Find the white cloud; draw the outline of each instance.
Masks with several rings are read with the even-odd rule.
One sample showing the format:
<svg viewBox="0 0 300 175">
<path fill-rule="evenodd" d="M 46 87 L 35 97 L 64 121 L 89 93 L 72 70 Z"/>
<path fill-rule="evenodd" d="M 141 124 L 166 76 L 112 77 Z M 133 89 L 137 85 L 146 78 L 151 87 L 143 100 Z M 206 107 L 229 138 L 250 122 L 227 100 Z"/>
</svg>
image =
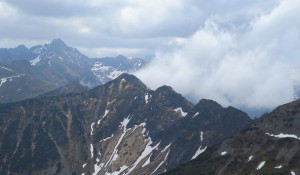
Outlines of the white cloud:
<svg viewBox="0 0 300 175">
<path fill-rule="evenodd" d="M 293 100 L 295 96 L 295 86 L 299 84 L 300 75 L 294 72 L 299 72 L 300 68 L 300 61 L 299 57 L 300 53 L 300 25 L 297 17 L 300 15 L 299 9 L 300 5 L 299 0 L 293 0 L 289 1 L 285 0 L 280 2 L 280 4 L 271 11 L 262 15 L 257 18 L 249 20 L 247 27 L 242 30 L 237 30 L 234 28 L 228 28 L 214 18 L 207 20 L 205 26 L 201 28 L 191 36 L 185 39 L 185 43 L 182 47 L 178 47 L 171 52 L 158 52 L 154 61 L 147 69 L 140 71 L 137 75 L 152 88 L 156 88 L 164 84 L 170 85 L 183 94 L 188 95 L 195 96 L 199 98 L 208 98 L 216 100 L 225 106 L 230 105 L 249 109 L 272 108 L 276 106 Z"/>
<path fill-rule="evenodd" d="M 77 48 L 83 53 L 89 53 L 90 56 L 94 58 L 103 57 L 114 57 L 120 55 L 125 55 L 131 57 L 138 57 L 142 54 L 147 56 L 148 55 L 146 54 L 151 55 L 151 49 L 150 51 L 144 48 L 110 48 L 106 47 L 92 48 L 88 48 L 80 47 L 82 48 Z"/>
</svg>

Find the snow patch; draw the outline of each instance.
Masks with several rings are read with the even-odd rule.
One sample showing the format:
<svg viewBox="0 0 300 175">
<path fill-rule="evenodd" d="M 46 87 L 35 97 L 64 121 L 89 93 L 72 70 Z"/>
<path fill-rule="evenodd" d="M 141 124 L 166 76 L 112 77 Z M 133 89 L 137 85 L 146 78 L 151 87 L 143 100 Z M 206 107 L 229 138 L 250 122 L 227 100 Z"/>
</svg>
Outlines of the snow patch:
<svg viewBox="0 0 300 175">
<path fill-rule="evenodd" d="M 280 165 L 273 168 L 277 169 L 280 169 L 284 166 Z"/>
<path fill-rule="evenodd" d="M 265 164 L 266 161 L 264 161 L 260 163 L 256 169 L 256 170 L 260 170 Z"/>
<path fill-rule="evenodd" d="M 137 129 L 135 128 L 142 127 L 143 127 L 142 133 L 144 137 L 145 136 L 146 128 L 145 129 L 146 123 L 144 122 L 138 125 L 135 125 L 133 129 L 132 128 L 131 133 L 135 131 Z"/>
<path fill-rule="evenodd" d="M 291 175 L 295 175 L 297 174 L 293 171 L 291 171 Z"/>
<path fill-rule="evenodd" d="M 4 67 L 0 66 L 0 68 L 10 71 L 13 71 L 11 69 Z"/>
<path fill-rule="evenodd" d="M 122 128 L 123 126 L 123 130 L 125 133 L 126 129 L 126 128 L 128 124 L 130 121 L 129 115 L 126 119 L 125 117 L 124 119 L 121 123 Z"/>
<path fill-rule="evenodd" d="M 117 100 L 115 99 L 112 100 L 107 102 L 107 106 L 108 106 L 115 102 Z"/>
<path fill-rule="evenodd" d="M 171 146 L 172 142 L 164 148 L 161 152 L 161 153 L 164 152 Z"/>
<path fill-rule="evenodd" d="M 7 81 L 7 78 L 1 78 L 0 84 L 0 88 L 3 84 L 4 83 Z"/>
<path fill-rule="evenodd" d="M 107 76 L 108 78 L 113 79 L 117 78 L 117 77 L 123 73 L 125 72 L 122 71 L 115 70 L 111 72 L 110 75 Z"/>
<path fill-rule="evenodd" d="M 285 134 L 281 133 L 277 135 L 272 134 L 268 133 L 265 134 L 267 135 L 278 138 L 292 138 L 300 140 L 299 136 L 298 138 L 297 135 L 291 134 Z"/>
<path fill-rule="evenodd" d="M 88 163 L 86 163 L 81 166 L 84 168 L 85 168 L 87 164 Z"/>
<path fill-rule="evenodd" d="M 199 116 L 199 112 L 197 112 L 197 113 L 193 115 L 193 118 L 197 116 L 198 114 Z"/>
<path fill-rule="evenodd" d="M 33 66 L 34 66 L 41 61 L 40 55 L 35 58 L 36 59 L 30 60 L 30 64 Z"/>
<path fill-rule="evenodd" d="M 202 145 L 200 145 L 200 146 L 191 159 L 192 160 L 199 156 L 201 154 L 205 151 L 207 147 L 206 147 L 202 149 Z M 201 130 L 200 135 L 200 140 L 202 143 L 203 139 L 203 133 Z"/>
<path fill-rule="evenodd" d="M 0 80 L 0 88 L 5 82 L 10 81 L 10 82 L 14 79 L 12 78 L 17 78 L 22 76 L 24 75 L 16 75 L 18 76 L 14 76 L 2 78 Z"/>
<path fill-rule="evenodd" d="M 100 142 L 104 142 L 110 139 L 115 135 L 113 133 L 112 136 L 106 138 L 99 141 Z"/>
<path fill-rule="evenodd" d="M 110 69 L 112 69 L 112 67 L 108 66 L 104 66 L 100 63 L 95 63 L 92 68 L 91 70 L 94 71 L 106 71 Z"/>
<path fill-rule="evenodd" d="M 146 93 L 145 97 L 145 101 L 147 105 L 150 100 L 152 96 L 150 94 Z"/>
<path fill-rule="evenodd" d="M 151 147 L 150 145 L 153 143 L 150 137 L 148 139 L 149 141 L 145 147 L 144 150 L 139 157 L 135 162 L 127 173 L 128 174 L 130 174 L 136 167 L 140 162 L 142 160 L 150 154 L 154 150 L 159 146 L 160 142 L 155 145 L 156 146 Z"/>
<path fill-rule="evenodd" d="M 173 110 L 177 113 L 178 112 L 180 112 L 181 116 L 184 117 L 187 115 L 187 112 L 184 112 L 182 109 L 182 107 L 179 107 Z"/>
<path fill-rule="evenodd" d="M 94 156 L 94 151 L 93 144 L 90 144 L 90 145 L 91 158 L 95 157 Z"/>
<path fill-rule="evenodd" d="M 116 145 L 115 146 L 113 151 L 110 157 L 105 165 L 105 168 L 108 164 L 108 163 L 110 164 L 117 159 L 118 155 L 117 152 L 118 154 L 118 147 L 123 139 L 123 138 L 125 135 L 127 131 L 127 128 L 126 128 L 129 122 L 130 122 L 129 115 L 126 119 L 125 117 L 124 119 L 121 123 L 122 128 L 123 126 L 123 132 L 120 137 Z"/>
<path fill-rule="evenodd" d="M 150 160 L 150 159 L 152 155 L 152 153 L 151 153 L 146 161 L 142 166 L 143 167 L 144 167 L 151 163 Z"/>
<path fill-rule="evenodd" d="M 129 167 L 125 165 L 122 166 L 122 168 L 121 166 L 119 171 L 111 172 L 113 173 L 106 172 L 105 175 L 119 175 L 125 170 Z"/>
<path fill-rule="evenodd" d="M 97 125 L 99 125 L 101 121 L 105 118 L 110 111 L 109 110 L 105 110 L 105 112 L 102 118 L 98 120 Z"/>
<path fill-rule="evenodd" d="M 202 148 L 202 144 L 195 153 L 191 159 L 192 161 L 194 159 L 204 152 L 205 152 L 205 149 L 206 151 L 207 145 L 205 148 L 201 149 Z"/>
<path fill-rule="evenodd" d="M 95 123 L 94 121 L 91 125 L 91 131 L 90 135 L 93 135 L 93 127 L 95 124 Z"/>
<path fill-rule="evenodd" d="M 248 159 L 248 162 L 252 160 L 253 156 L 252 154 Z"/>
<path fill-rule="evenodd" d="M 93 175 L 97 175 L 103 167 L 104 164 L 102 163 L 98 165 L 97 164 L 96 162 L 94 165 L 94 169 L 95 173 L 94 171 Z"/>
<path fill-rule="evenodd" d="M 227 153 L 228 152 L 224 151 L 220 154 L 223 156 L 227 154 Z"/>
<path fill-rule="evenodd" d="M 165 163 L 170 152 L 170 150 L 169 150 L 164 159 L 156 168 L 151 174 L 151 175 L 155 173 L 163 164 L 164 163 Z"/>
<path fill-rule="evenodd" d="M 119 156 L 117 152 L 116 151 L 116 155 L 115 153 L 112 159 L 112 163 L 113 161 L 114 163 L 115 159 L 116 161 Z"/>
</svg>

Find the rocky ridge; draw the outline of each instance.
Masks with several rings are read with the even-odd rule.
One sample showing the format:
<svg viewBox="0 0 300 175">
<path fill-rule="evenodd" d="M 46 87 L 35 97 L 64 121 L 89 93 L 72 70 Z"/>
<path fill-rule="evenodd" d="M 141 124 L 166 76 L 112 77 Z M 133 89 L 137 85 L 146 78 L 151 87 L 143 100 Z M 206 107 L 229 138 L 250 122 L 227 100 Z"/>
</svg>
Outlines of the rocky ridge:
<svg viewBox="0 0 300 175">
<path fill-rule="evenodd" d="M 37 98 L 15 103 L 0 104 L 0 159 L 1 163 L 0 172 L 2 174 L 110 174 L 158 174 L 167 171 L 204 153 L 213 145 L 220 142 L 225 138 L 235 134 L 246 127 L 252 122 L 247 115 L 243 112 L 231 107 L 225 108 L 210 100 L 202 100 L 195 106 L 188 101 L 170 87 L 163 86 L 153 91 L 149 89 L 138 79 L 131 75 L 123 74 L 116 79 L 86 92 L 66 94 Z M 220 123 L 219 117 L 225 125 L 222 129 Z M 239 125 L 234 124 L 234 120 L 238 120 Z M 230 128 L 226 133 L 223 129 Z"/>
<path fill-rule="evenodd" d="M 268 174 L 289 174 L 294 175 L 300 173 L 300 133 L 299 129 L 300 123 L 300 100 L 299 100 L 280 106 L 270 113 L 264 115 L 252 124 L 249 128 L 234 136 L 223 141 L 222 143 L 212 147 L 196 159 L 190 162 L 180 166 L 166 173 L 171 175 L 182 174 L 196 175 L 203 174 Z"/>
</svg>

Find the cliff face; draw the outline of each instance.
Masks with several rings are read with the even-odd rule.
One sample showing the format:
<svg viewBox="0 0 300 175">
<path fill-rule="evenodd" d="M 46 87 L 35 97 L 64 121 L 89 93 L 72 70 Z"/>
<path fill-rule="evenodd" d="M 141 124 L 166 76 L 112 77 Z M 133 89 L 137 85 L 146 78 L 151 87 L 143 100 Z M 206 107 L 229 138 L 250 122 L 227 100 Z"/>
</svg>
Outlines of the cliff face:
<svg viewBox="0 0 300 175">
<path fill-rule="evenodd" d="M 158 174 L 171 169 L 198 156 L 211 146 L 247 127 L 251 122 L 248 116 L 243 112 L 233 108 L 223 108 L 215 102 L 204 100 L 194 106 L 170 87 L 164 86 L 153 91 L 147 88 L 142 82 L 132 75 L 124 74 L 112 81 L 83 93 L 52 96 L 47 96 L 15 103 L 4 104 L 0 105 L 0 174 Z"/>
</svg>

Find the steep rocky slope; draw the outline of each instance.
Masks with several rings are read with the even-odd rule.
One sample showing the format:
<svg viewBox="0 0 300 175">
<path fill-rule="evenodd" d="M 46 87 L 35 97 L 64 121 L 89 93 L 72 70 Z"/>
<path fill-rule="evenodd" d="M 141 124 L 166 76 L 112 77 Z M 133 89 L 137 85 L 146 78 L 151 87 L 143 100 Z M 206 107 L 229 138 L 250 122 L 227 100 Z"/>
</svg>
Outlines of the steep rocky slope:
<svg viewBox="0 0 300 175">
<path fill-rule="evenodd" d="M 109 174 L 160 174 L 194 158 L 216 143 L 221 142 L 224 138 L 234 134 L 248 126 L 251 122 L 248 116 L 243 112 L 231 107 L 223 108 L 215 102 L 208 100 L 201 100 L 198 105 L 194 106 L 170 87 L 162 86 L 154 91 L 147 88 L 142 82 L 132 75 L 123 74 L 116 79 L 104 85 L 95 88 L 87 92 L 37 98 L 16 103 L 0 104 L 0 174 Z"/>
<path fill-rule="evenodd" d="M 300 104 L 300 100 L 296 101 L 285 105 L 280 106 L 270 113 L 263 116 L 248 129 L 245 130 L 233 137 L 225 140 L 220 144 L 209 149 L 196 159 L 165 174 L 181 174 L 195 175 L 204 174 L 284 174 L 300 174 Z"/>
</svg>

